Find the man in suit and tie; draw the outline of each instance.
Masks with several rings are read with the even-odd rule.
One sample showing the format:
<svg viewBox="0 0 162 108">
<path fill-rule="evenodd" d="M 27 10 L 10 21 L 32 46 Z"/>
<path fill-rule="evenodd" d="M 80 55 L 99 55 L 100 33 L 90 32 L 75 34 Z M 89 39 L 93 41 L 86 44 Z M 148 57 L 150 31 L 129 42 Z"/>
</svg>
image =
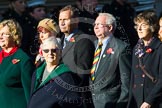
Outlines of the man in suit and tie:
<svg viewBox="0 0 162 108">
<path fill-rule="evenodd" d="M 114 37 L 113 34 L 116 28 L 116 20 L 113 15 L 112 15 L 108 13 L 100 13 L 98 17 L 96 19 L 94 25 L 94 31 L 98 39 L 96 42 L 97 46 L 96 47 L 95 55 L 92 68 L 90 72 L 91 74 L 90 86 L 91 88 L 92 96 L 95 108 L 126 108 L 126 107 L 128 100 L 129 83 L 130 79 L 131 65 L 131 51 L 128 45 L 122 41 Z"/>
<path fill-rule="evenodd" d="M 60 10 L 59 17 L 59 25 L 60 29 L 63 34 L 62 41 L 63 48 L 62 55 L 62 59 L 63 63 L 67 65 L 70 69 L 73 72 L 78 74 L 81 80 L 80 87 L 81 87 L 79 92 L 83 92 L 84 96 L 88 96 L 86 97 L 91 99 L 91 96 L 89 94 L 90 92 L 84 90 L 84 87 L 89 86 L 89 80 L 90 74 L 89 72 L 92 66 L 94 52 L 95 50 L 95 48 L 92 37 L 88 35 L 85 34 L 78 29 L 78 21 L 79 23 L 78 13 L 77 9 L 73 7 L 70 5 L 64 7 Z M 85 108 L 92 108 L 89 106 L 85 106 Z M 91 100 L 86 103 L 91 104 Z M 90 97 L 88 97 L 89 95 Z"/>
</svg>

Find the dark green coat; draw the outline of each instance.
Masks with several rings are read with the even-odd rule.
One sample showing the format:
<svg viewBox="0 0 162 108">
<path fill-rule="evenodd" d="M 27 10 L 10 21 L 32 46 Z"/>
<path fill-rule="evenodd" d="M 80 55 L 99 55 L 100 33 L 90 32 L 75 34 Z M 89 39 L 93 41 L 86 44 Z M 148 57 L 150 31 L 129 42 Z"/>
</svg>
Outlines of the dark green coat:
<svg viewBox="0 0 162 108">
<path fill-rule="evenodd" d="M 32 73 L 34 70 L 34 65 L 27 55 L 20 49 L 18 49 L 14 54 L 3 59 L 2 63 L 0 65 L 0 100 L 1 108 L 26 108 L 26 106 L 29 96 L 31 81 L 31 77 Z M 18 61 L 14 63 L 13 60 L 17 60 Z"/>
</svg>

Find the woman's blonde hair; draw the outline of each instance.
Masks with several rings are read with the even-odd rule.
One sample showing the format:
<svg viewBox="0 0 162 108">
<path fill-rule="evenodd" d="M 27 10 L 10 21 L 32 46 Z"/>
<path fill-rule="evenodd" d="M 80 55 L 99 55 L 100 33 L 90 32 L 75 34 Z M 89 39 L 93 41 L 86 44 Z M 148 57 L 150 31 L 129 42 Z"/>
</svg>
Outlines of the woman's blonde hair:
<svg viewBox="0 0 162 108">
<path fill-rule="evenodd" d="M 159 34 L 158 37 L 162 42 L 162 35 Z M 162 17 L 160 17 L 159 21 L 159 25 L 161 21 L 162 23 Z M 160 30 L 160 29 L 159 28 L 159 30 Z"/>
<path fill-rule="evenodd" d="M 10 20 L 5 20 L 0 23 L 0 29 L 1 29 L 6 26 L 9 28 L 10 35 L 12 36 L 13 40 L 14 41 L 16 46 L 20 47 L 21 43 L 22 35 L 22 29 L 17 21 L 16 21 L 12 19 L 8 19 Z"/>
</svg>

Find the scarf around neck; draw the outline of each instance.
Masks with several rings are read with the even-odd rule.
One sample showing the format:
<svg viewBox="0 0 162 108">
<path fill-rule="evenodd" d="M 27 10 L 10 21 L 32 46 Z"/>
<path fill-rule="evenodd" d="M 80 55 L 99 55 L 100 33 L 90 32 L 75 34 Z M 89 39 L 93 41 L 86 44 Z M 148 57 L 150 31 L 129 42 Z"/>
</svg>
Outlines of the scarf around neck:
<svg viewBox="0 0 162 108">
<path fill-rule="evenodd" d="M 0 53 L 0 62 L 1 64 L 4 58 L 9 56 L 12 55 L 17 51 L 18 47 L 13 47 L 10 52 L 6 52 L 2 49 Z"/>
<path fill-rule="evenodd" d="M 139 39 L 135 47 L 135 56 L 139 57 L 137 58 L 143 57 L 146 52 L 146 51 L 148 48 L 150 44 L 154 38 L 153 36 L 149 41 L 148 45 L 146 46 L 145 47 L 144 43 L 142 39 Z"/>
</svg>

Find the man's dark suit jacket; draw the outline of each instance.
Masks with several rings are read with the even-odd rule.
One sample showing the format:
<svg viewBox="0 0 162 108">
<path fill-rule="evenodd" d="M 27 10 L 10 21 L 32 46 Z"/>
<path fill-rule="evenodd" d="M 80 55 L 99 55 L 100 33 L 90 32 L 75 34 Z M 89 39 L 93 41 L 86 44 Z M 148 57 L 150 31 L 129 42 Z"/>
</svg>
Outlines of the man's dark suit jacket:
<svg viewBox="0 0 162 108">
<path fill-rule="evenodd" d="M 80 77 L 82 81 L 82 82 L 79 86 L 85 88 L 83 87 L 89 86 L 89 82 L 90 70 L 92 66 L 93 58 L 95 49 L 93 36 L 88 35 L 83 33 L 84 32 L 79 31 L 75 33 L 67 44 L 65 48 L 63 49 L 62 54 L 62 59 L 63 63 L 67 65 L 70 68 L 72 72 L 77 73 Z M 87 98 L 91 98 L 91 96 L 89 94 L 90 92 L 86 90 L 83 90 L 83 94 L 87 96 Z M 62 42 L 63 44 L 63 40 L 62 38 Z M 91 104 L 89 101 L 88 104 L 90 103 Z M 87 95 L 85 94 L 88 93 Z"/>
<path fill-rule="evenodd" d="M 109 41 L 103 53 L 99 63 L 97 71 L 95 73 L 95 80 L 92 82 L 91 80 L 90 82 L 93 100 L 95 107 L 96 108 L 126 108 L 127 103 L 128 99 L 129 85 L 130 78 L 131 62 L 131 51 L 128 45 L 122 41 L 112 36 Z M 111 48 L 112 50 L 112 51 L 110 50 Z"/>
<path fill-rule="evenodd" d="M 79 31 L 75 33 L 67 44 L 65 48 L 63 49 L 62 54 L 62 59 L 63 63 L 67 65 L 72 70 L 70 71 L 77 73 L 84 81 L 86 77 L 85 76 L 89 75 L 90 70 L 92 66 L 93 59 L 95 48 L 92 37 L 89 36 L 89 35 L 82 33 L 84 32 Z"/>
</svg>

